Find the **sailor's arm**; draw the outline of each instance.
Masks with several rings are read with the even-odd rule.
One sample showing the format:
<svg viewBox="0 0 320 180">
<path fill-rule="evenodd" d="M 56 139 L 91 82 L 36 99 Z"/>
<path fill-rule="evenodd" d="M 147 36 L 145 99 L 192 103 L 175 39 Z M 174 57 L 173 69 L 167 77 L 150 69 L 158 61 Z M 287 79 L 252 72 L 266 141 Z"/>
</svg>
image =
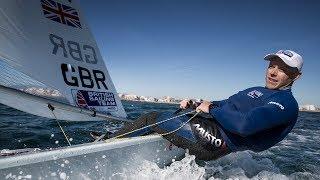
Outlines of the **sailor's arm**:
<svg viewBox="0 0 320 180">
<path fill-rule="evenodd" d="M 229 131 L 242 136 L 248 136 L 260 131 L 268 129 L 275 127 L 279 125 L 288 123 L 291 119 L 295 117 L 296 115 L 294 108 L 288 106 L 283 103 L 281 104 L 276 101 L 271 101 L 263 106 L 257 107 L 246 113 L 239 112 L 229 108 L 229 106 L 216 107 L 210 108 L 209 111 L 210 113 L 222 127 Z"/>
<path fill-rule="evenodd" d="M 198 102 L 193 102 L 192 100 L 186 99 L 187 100 L 182 100 L 180 103 L 180 108 L 185 109 L 191 106 L 193 106 L 195 108 L 197 107 L 202 103 Z M 206 101 L 201 101 L 203 102 L 207 102 L 211 104 L 212 106 L 219 107 L 223 106 L 227 101 L 228 100 L 222 100 L 220 101 L 210 101 L 212 102 Z"/>
</svg>

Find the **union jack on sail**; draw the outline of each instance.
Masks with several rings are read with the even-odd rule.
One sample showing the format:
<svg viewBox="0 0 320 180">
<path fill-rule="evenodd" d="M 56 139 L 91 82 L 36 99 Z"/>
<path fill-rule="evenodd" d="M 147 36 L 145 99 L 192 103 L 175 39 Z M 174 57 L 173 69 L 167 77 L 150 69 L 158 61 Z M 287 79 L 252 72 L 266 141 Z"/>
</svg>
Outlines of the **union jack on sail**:
<svg viewBox="0 0 320 180">
<path fill-rule="evenodd" d="M 43 11 L 45 17 L 53 21 L 67 25 L 72 27 L 81 28 L 81 25 L 78 13 L 75 9 L 69 6 L 56 2 L 52 0 L 41 0 L 42 7 Z"/>
</svg>

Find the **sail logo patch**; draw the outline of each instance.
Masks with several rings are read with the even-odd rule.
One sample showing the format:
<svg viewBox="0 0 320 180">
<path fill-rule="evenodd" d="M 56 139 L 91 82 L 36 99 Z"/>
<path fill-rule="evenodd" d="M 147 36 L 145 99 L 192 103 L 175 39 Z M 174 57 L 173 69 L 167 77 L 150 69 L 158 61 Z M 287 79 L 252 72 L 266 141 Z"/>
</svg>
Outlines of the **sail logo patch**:
<svg viewBox="0 0 320 180">
<path fill-rule="evenodd" d="M 100 92 L 92 91 L 78 90 L 74 90 L 73 88 L 72 93 L 76 103 L 79 107 L 90 109 L 93 107 L 111 107 L 107 109 L 115 109 L 116 105 L 117 106 L 115 98 L 113 93 L 111 92 Z"/>
<path fill-rule="evenodd" d="M 43 11 L 44 15 L 46 18 L 59 23 L 69 26 L 77 28 L 81 28 L 81 25 L 78 13 L 75 9 L 69 6 L 56 2 L 52 0 L 41 0 L 41 4 Z"/>
</svg>

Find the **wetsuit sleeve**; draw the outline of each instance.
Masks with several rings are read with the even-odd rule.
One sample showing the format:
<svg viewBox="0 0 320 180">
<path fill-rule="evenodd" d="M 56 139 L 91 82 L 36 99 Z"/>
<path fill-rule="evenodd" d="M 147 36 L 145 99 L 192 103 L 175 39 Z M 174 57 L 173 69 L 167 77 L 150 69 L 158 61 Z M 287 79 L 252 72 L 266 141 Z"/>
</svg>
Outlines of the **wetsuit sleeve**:
<svg viewBox="0 0 320 180">
<path fill-rule="evenodd" d="M 257 107 L 246 113 L 243 113 L 230 108 L 230 106 L 226 105 L 221 107 L 211 108 L 210 113 L 219 123 L 222 127 L 231 132 L 239 135 L 244 137 L 248 136 L 260 131 L 272 128 L 279 125 L 288 123 L 292 117 L 293 118 L 292 114 L 296 115 L 294 108 L 288 106 L 278 101 L 270 101 L 263 106 Z"/>
</svg>

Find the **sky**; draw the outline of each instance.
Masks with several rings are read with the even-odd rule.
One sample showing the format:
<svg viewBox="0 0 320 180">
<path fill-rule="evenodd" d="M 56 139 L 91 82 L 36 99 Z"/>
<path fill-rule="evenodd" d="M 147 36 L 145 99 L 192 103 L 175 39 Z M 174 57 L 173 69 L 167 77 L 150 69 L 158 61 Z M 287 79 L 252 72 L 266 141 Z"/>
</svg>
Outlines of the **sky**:
<svg viewBox="0 0 320 180">
<path fill-rule="evenodd" d="M 207 100 L 218 100 L 227 98 L 241 90 L 254 86 L 265 86 L 265 73 L 268 62 L 262 59 L 266 54 L 275 52 L 281 49 L 291 49 L 302 55 L 304 62 L 302 77 L 295 83 L 292 91 L 299 104 L 314 104 L 320 107 L 320 69 L 320 48 L 320 9 L 320 1 L 310 0 L 269 0 L 263 1 L 229 0 L 116 0 L 94 1 L 80 0 L 82 10 L 100 49 L 103 58 L 118 92 L 157 97 L 168 96 L 179 98 L 201 98 Z"/>
</svg>

